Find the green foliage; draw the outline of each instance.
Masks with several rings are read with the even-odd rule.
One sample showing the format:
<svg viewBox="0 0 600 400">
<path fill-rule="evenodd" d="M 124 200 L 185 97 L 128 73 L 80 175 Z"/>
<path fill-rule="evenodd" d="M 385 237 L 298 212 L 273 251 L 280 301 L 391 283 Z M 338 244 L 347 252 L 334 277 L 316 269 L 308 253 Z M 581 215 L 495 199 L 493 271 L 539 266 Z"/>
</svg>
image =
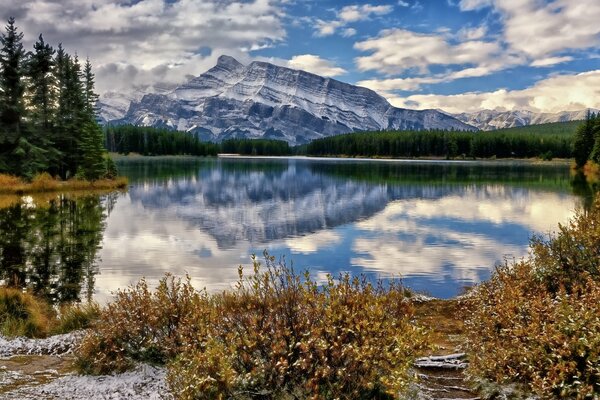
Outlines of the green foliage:
<svg viewBox="0 0 600 400">
<path fill-rule="evenodd" d="M 230 139 L 223 141 L 220 145 L 220 152 L 225 153 L 247 155 L 270 156 L 279 156 L 290 155 L 292 154 L 292 150 L 287 142 L 279 140 L 267 139 Z"/>
<path fill-rule="evenodd" d="M 215 155 L 219 152 L 218 146 L 212 143 L 203 142 L 193 135 L 189 133 L 158 128 L 146 127 L 141 127 L 129 125 L 117 125 L 115 126 L 108 126 L 104 128 L 105 144 L 106 148 L 111 152 L 117 152 L 123 154 L 127 154 L 131 152 L 138 153 L 144 155 L 189 155 L 202 156 Z"/>
<path fill-rule="evenodd" d="M 600 249 L 600 197 L 589 212 L 580 210 L 572 221 L 559 227 L 559 232 L 547 239 L 534 238 L 532 242 L 532 255 L 528 259 L 498 268 L 490 280 L 479 286 L 465 302 L 468 307 L 467 328 L 471 358 L 470 373 L 474 379 L 502 383 L 518 383 L 544 398 L 597 398 L 600 394 Z"/>
<path fill-rule="evenodd" d="M 109 151 L 127 154 L 131 152 L 146 155 L 181 155 L 214 156 L 220 153 L 229 153 L 247 155 L 264 155 L 275 156 L 292 155 L 292 150 L 287 142 L 278 140 L 264 139 L 232 139 L 226 140 L 219 144 L 201 141 L 198 137 L 190 133 L 158 128 L 127 125 L 118 125 L 105 127 L 105 146 Z"/>
<path fill-rule="evenodd" d="M 574 144 L 574 155 L 576 168 L 581 170 L 589 160 L 600 165 L 600 115 L 588 112 L 586 121 L 579 125 L 577 129 Z"/>
<path fill-rule="evenodd" d="M 473 158 L 527 158 L 538 157 L 541 153 L 545 158 L 552 157 L 569 158 L 572 154 L 572 133 L 568 128 L 558 133 L 554 130 L 544 131 L 544 126 L 534 128 L 524 128 L 483 132 L 444 131 L 440 130 L 420 131 L 400 131 L 358 132 L 318 139 L 299 149 L 309 155 L 323 156 L 332 155 L 341 155 L 355 157 L 438 157 L 455 158 L 461 154 Z"/>
<path fill-rule="evenodd" d="M 91 327 L 95 321 L 99 318 L 101 309 L 97 303 L 91 302 L 83 304 L 78 303 L 72 304 L 66 304 L 61 306 L 59 315 L 52 330 L 52 334 L 61 334 L 71 332 L 77 330 L 86 329 Z"/>
<path fill-rule="evenodd" d="M 88 60 L 83 70 L 77 58 L 71 56 L 59 45 L 57 52 L 46 43 L 41 35 L 33 47 L 33 52 L 25 53 L 22 44 L 23 34 L 18 32 L 14 18 L 9 18 L 5 34 L 0 36 L 0 129 L 0 173 L 7 173 L 30 179 L 42 171 L 65 179 L 77 175 L 93 181 L 107 176 L 104 154 L 102 133 L 96 121 L 95 106 L 98 97 L 94 92 L 94 77 Z"/>
<path fill-rule="evenodd" d="M 264 266 L 254 257 L 254 273 L 246 278 L 240 266 L 240 280 L 233 290 L 211 295 L 194 291 L 190 284 L 170 277 L 163 279 L 156 292 L 150 292 L 144 280 L 130 289 L 118 293 L 116 300 L 103 311 L 100 321 L 85 339 L 78 355 L 78 366 L 84 371 L 98 373 L 127 369 L 137 360 L 165 363 L 169 366 L 168 381 L 173 393 L 182 399 L 257 398 L 269 399 L 292 398 L 357 399 L 394 398 L 406 389 L 411 377 L 409 367 L 415 353 L 426 346 L 426 334 L 412 322 L 413 309 L 404 289 L 396 283 L 371 285 L 365 278 L 353 278 L 343 274 L 337 281 L 330 277 L 322 287 L 307 274 L 299 276 L 294 271 L 265 254 Z"/>
</svg>

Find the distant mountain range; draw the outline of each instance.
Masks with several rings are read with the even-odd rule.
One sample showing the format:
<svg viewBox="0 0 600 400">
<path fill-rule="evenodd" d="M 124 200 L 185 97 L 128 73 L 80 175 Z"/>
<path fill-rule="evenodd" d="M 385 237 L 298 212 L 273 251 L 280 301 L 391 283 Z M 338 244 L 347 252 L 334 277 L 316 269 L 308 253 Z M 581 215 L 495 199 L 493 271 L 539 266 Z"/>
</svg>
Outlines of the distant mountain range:
<svg viewBox="0 0 600 400">
<path fill-rule="evenodd" d="M 221 56 L 215 67 L 177 87 L 144 88 L 128 96 L 116 95 L 112 92 L 102 97 L 100 104 L 101 116 L 105 122 L 120 123 L 169 128 L 196 133 L 205 140 L 219 141 L 230 138 L 269 138 L 285 140 L 292 144 L 306 143 L 314 139 L 354 131 L 404 129 L 441 129 L 474 130 L 477 129 L 437 110 L 418 111 L 393 107 L 386 99 L 369 89 L 352 85 L 306 72 L 282 67 L 265 62 L 253 62 L 245 66 L 230 56 Z"/>
<path fill-rule="evenodd" d="M 138 125 L 169 128 L 198 134 L 203 140 L 220 141 L 230 138 L 268 138 L 285 140 L 292 144 L 302 144 L 318 138 L 355 131 L 415 129 L 489 130 L 543 123 L 584 119 L 586 110 L 553 114 L 538 114 L 527 111 L 494 111 L 488 110 L 472 113 L 451 114 L 438 110 L 412 110 L 393 107 L 386 99 L 369 89 L 352 85 L 306 72 L 257 61 L 244 65 L 230 56 L 221 56 L 215 67 L 179 86 L 159 84 L 140 88 L 129 94 L 110 92 L 103 95 L 99 103 L 101 121 L 105 123 Z"/>
<path fill-rule="evenodd" d="M 576 111 L 566 111 L 555 113 L 536 113 L 529 111 L 504 111 L 484 110 L 470 113 L 448 114 L 467 124 L 476 127 L 481 130 L 488 131 L 498 129 L 509 128 L 549 123 L 582 120 L 586 118 L 588 110 L 595 113 L 600 111 L 596 109 L 587 109 Z"/>
</svg>

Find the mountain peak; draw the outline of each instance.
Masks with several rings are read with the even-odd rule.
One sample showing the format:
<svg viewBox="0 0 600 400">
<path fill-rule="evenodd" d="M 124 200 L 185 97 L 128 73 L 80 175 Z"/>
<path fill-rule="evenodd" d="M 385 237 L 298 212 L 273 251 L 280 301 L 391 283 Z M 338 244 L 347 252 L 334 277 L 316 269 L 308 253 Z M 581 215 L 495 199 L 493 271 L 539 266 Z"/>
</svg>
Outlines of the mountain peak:
<svg viewBox="0 0 600 400">
<path fill-rule="evenodd" d="M 218 58 L 217 62 L 217 66 L 229 67 L 233 69 L 234 69 L 245 66 L 242 64 L 233 57 L 226 55 L 222 55 Z"/>
</svg>

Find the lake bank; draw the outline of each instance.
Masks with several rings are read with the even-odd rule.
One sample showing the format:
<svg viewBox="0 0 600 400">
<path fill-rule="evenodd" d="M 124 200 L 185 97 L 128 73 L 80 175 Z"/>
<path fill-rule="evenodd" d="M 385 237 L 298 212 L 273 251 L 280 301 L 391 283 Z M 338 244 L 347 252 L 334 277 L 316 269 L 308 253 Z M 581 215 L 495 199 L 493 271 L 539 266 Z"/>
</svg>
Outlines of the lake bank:
<svg viewBox="0 0 600 400">
<path fill-rule="evenodd" d="M 89 181 L 80 179 L 72 179 L 65 181 L 54 178 L 47 174 L 42 174 L 35 177 L 29 182 L 21 178 L 9 175 L 0 174 L 0 195 L 18 195 L 42 193 L 61 192 L 94 191 L 119 190 L 127 188 L 128 180 L 126 177 L 119 177 L 112 179 L 102 179 L 93 181 Z"/>
</svg>

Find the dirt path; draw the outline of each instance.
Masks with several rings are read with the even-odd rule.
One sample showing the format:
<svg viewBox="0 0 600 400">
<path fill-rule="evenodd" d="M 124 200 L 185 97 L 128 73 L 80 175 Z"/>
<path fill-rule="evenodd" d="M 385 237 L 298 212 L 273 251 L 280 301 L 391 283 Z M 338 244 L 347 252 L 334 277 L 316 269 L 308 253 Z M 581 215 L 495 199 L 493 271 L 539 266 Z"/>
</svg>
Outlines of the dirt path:
<svg viewBox="0 0 600 400">
<path fill-rule="evenodd" d="M 419 378 L 419 399 L 425 400 L 466 399 L 472 400 L 480 398 L 469 387 L 465 379 L 464 372 L 468 364 L 467 358 L 464 352 L 464 326 L 459 315 L 459 303 L 455 300 L 432 300 L 419 303 L 416 307 L 416 318 L 419 323 L 429 328 L 432 333 L 435 352 L 415 361 L 416 370 Z"/>
</svg>

